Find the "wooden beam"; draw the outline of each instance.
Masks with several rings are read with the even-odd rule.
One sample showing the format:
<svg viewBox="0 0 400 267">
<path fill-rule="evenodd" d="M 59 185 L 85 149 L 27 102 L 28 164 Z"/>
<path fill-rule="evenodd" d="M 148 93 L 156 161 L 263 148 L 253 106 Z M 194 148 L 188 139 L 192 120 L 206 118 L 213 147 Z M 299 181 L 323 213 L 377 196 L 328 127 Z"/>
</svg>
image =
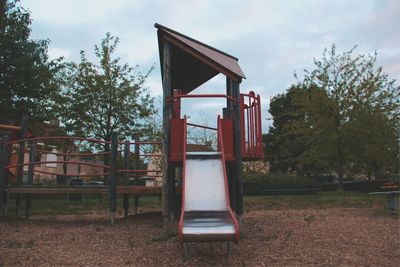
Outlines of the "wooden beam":
<svg viewBox="0 0 400 267">
<path fill-rule="evenodd" d="M 20 193 L 25 194 L 68 194 L 79 193 L 92 194 L 90 193 L 97 194 L 101 193 L 105 194 L 109 194 L 109 186 L 95 187 L 60 187 L 54 186 L 50 187 L 46 186 L 10 186 L 7 188 L 7 192 L 11 194 L 16 194 Z"/>
<path fill-rule="evenodd" d="M 28 180 L 27 184 L 29 185 L 33 185 L 34 167 L 33 161 L 34 163 L 35 161 L 35 157 L 36 143 L 35 141 L 31 141 L 29 145 L 29 157 L 28 176 Z M 31 214 L 32 200 L 30 195 L 26 195 L 25 204 L 26 214 L 26 218 L 29 218 Z"/>
<path fill-rule="evenodd" d="M 171 75 L 171 46 L 169 40 L 164 40 L 163 45 L 163 55 L 162 77 L 163 91 L 163 136 L 162 159 L 162 170 L 163 168 L 162 185 L 163 189 L 162 196 L 162 212 L 164 220 L 164 229 L 168 229 L 169 220 L 169 216 L 171 212 L 170 201 L 171 197 L 170 173 L 169 169 L 170 167 L 168 163 L 169 157 L 170 135 L 170 123 L 172 116 L 172 109 L 170 104 L 168 101 L 172 94 Z"/>
<path fill-rule="evenodd" d="M 25 142 L 20 142 L 19 144 L 18 159 L 18 164 L 20 164 L 17 168 L 16 181 L 18 185 L 22 185 L 23 181 L 23 170 L 24 166 L 23 166 L 25 154 Z M 27 130 L 27 126 L 28 120 L 27 122 L 28 117 L 24 112 L 22 119 L 20 134 L 20 139 L 25 139 Z M 20 195 L 16 195 L 15 200 L 15 206 L 16 216 L 18 217 L 19 213 L 19 209 L 21 200 L 21 196 Z"/>
<path fill-rule="evenodd" d="M 5 130 L 16 131 L 20 131 L 21 129 L 21 127 L 19 126 L 8 125 L 0 124 L 0 130 Z"/>
<path fill-rule="evenodd" d="M 226 113 L 226 117 L 223 118 L 232 118 L 232 110 L 233 102 L 231 101 L 227 98 Z M 230 78 L 228 77 L 226 77 L 226 95 L 232 97 L 233 97 L 232 92 L 232 83 Z"/>
<path fill-rule="evenodd" d="M 238 76 L 233 72 L 228 69 L 227 69 L 214 61 L 205 56 L 199 52 L 189 47 L 185 44 L 169 36 L 164 36 L 166 42 L 168 41 L 174 45 L 180 48 L 186 52 L 199 60 L 204 63 L 210 66 L 214 69 L 230 78 L 233 80 L 241 81 L 241 77 Z"/>
<path fill-rule="evenodd" d="M 139 134 L 136 134 L 135 138 L 134 153 L 134 164 L 133 168 L 136 170 L 138 169 L 139 165 L 139 153 L 140 155 L 139 144 L 136 142 L 140 142 L 140 138 Z M 137 214 L 138 210 L 139 203 L 139 199 L 140 199 L 139 195 L 135 195 L 134 198 L 134 214 Z M 134 183 L 135 186 L 137 186 L 139 182 L 139 178 L 137 174 L 135 174 Z"/>
<path fill-rule="evenodd" d="M 113 224 L 115 220 L 116 206 L 116 200 L 117 196 L 116 192 L 117 186 L 116 175 L 117 171 L 117 156 L 118 142 L 117 135 L 116 133 L 112 133 L 111 140 L 111 149 L 110 170 L 110 177 L 109 198 L 109 207 L 111 215 L 111 224 Z"/>
<path fill-rule="evenodd" d="M 20 193 L 23 194 L 68 194 L 72 193 L 95 194 L 109 194 L 109 186 L 79 187 L 71 187 L 49 186 L 10 186 L 6 189 L 9 194 L 16 194 Z M 131 186 L 117 186 L 116 191 L 117 194 L 128 194 L 151 195 L 162 195 L 162 187 Z M 177 193 L 181 193 L 181 188 L 176 188 Z"/>
<path fill-rule="evenodd" d="M 236 193 L 235 199 L 236 205 L 235 209 L 236 213 L 239 218 L 243 213 L 243 196 L 242 173 L 242 161 L 241 136 L 245 133 L 241 133 L 241 127 L 240 104 L 240 90 L 239 81 L 232 81 L 232 96 L 238 100 L 234 102 L 233 107 L 234 131 L 234 143 L 235 151 L 234 149 L 235 158 L 233 172 L 234 170 L 235 184 L 235 195 Z"/>
<path fill-rule="evenodd" d="M 234 170 L 234 166 L 235 165 L 230 162 L 226 162 L 225 164 L 226 168 L 226 174 L 227 174 L 230 197 L 230 204 L 232 209 L 236 211 L 236 199 L 235 184 L 236 178 L 235 180 L 236 175 Z M 224 118 L 232 118 L 232 109 L 233 103 L 228 98 L 227 101 L 227 105 L 223 112 L 224 116 Z M 226 77 L 226 95 L 233 97 L 232 90 L 232 80 L 228 77 Z"/>
<path fill-rule="evenodd" d="M 6 190 L 7 184 L 7 171 L 6 167 L 8 164 L 8 154 L 7 143 L 9 139 L 9 138 L 8 134 L 3 134 L 1 138 L 0 147 L 0 210 L 5 209 L 7 199 L 6 194 L 7 194 Z"/>
<path fill-rule="evenodd" d="M 127 140 L 124 144 L 124 168 L 125 170 L 129 170 L 130 168 L 129 160 L 130 150 L 130 145 L 128 141 Z M 124 194 L 123 197 L 123 203 L 124 215 L 125 219 L 128 215 L 129 205 L 129 194 Z M 129 181 L 129 173 L 127 172 L 125 172 L 123 176 L 124 182 L 124 186 L 127 186 Z"/>
</svg>

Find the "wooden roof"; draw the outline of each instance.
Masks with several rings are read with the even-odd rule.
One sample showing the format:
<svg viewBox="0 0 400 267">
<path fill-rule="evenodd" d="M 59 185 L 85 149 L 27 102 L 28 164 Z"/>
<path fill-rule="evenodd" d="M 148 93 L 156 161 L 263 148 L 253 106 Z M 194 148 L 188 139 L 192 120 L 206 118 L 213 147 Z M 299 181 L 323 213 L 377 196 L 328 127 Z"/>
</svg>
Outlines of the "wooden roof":
<svg viewBox="0 0 400 267">
<path fill-rule="evenodd" d="M 158 36 L 160 60 L 162 74 L 163 62 L 163 44 L 166 39 L 171 43 L 171 83 L 172 89 L 180 89 L 184 95 L 188 93 L 209 80 L 218 74 L 221 73 L 235 80 L 241 81 L 245 76 L 238 63 L 238 59 L 235 57 L 180 33 L 156 23 L 154 26 L 158 29 Z"/>
</svg>

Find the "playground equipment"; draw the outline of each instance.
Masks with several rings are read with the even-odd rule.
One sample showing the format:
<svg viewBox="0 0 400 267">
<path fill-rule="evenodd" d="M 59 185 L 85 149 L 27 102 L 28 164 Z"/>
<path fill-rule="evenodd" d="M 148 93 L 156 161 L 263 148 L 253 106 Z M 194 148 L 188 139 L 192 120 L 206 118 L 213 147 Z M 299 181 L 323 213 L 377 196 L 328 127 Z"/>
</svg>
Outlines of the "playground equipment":
<svg viewBox="0 0 400 267">
<path fill-rule="evenodd" d="M 187 254 L 187 242 L 238 242 L 240 217 L 243 212 L 242 161 L 250 161 L 262 158 L 261 114 L 260 97 L 253 92 L 246 94 L 240 93 L 239 86 L 244 75 L 238 63 L 238 59 L 232 56 L 164 26 L 155 23 L 158 33 L 158 37 L 163 87 L 163 131 L 165 136 L 163 140 L 163 208 L 164 222 L 167 223 L 176 214 L 176 210 L 181 207 L 179 222 L 179 237 Z M 226 98 L 226 107 L 222 109 L 223 119 L 218 115 L 216 128 L 195 124 L 188 122 L 186 116 L 181 118 L 181 98 Z M 217 131 L 217 151 L 188 152 L 187 138 L 187 126 L 197 127 Z M 218 74 L 226 75 L 226 94 L 194 94 L 190 92 Z M 175 198 L 176 184 L 177 177 L 176 173 L 182 173 L 182 204 Z"/>
<path fill-rule="evenodd" d="M 118 141 L 118 136 L 114 133 L 111 141 L 77 137 L 58 136 L 36 137 L 27 129 L 27 117 L 25 116 L 21 126 L 0 125 L 0 208 L 6 216 L 10 195 L 15 196 L 16 216 L 18 216 L 21 203 L 21 198 L 25 198 L 26 217 L 30 217 L 33 195 L 52 194 L 62 195 L 67 194 L 109 194 L 109 206 L 112 224 L 114 222 L 116 210 L 116 199 L 118 194 L 123 195 L 123 205 L 125 218 L 128 214 L 129 202 L 129 195 L 134 195 L 134 207 L 136 213 L 139 202 L 139 195 L 161 195 L 161 187 L 147 187 L 138 185 L 139 177 L 160 177 L 162 170 L 158 169 L 151 170 L 145 169 L 140 169 L 137 163 L 140 158 L 160 157 L 160 155 L 146 152 L 140 147 L 147 146 L 154 146 L 158 148 L 162 143 L 158 141 Z M 72 145 L 77 142 L 83 142 L 100 145 L 108 143 L 111 147 L 111 151 L 99 151 L 95 153 L 82 153 L 75 149 L 68 151 L 55 151 L 47 149 L 49 144 L 57 144 L 60 148 L 67 142 Z M 91 178 L 108 180 L 106 185 L 99 183 L 95 186 L 85 186 L 84 184 L 72 186 L 66 181 L 60 184 L 38 184 L 33 175 L 53 177 L 53 181 L 58 180 L 54 177 L 61 177 L 67 180 L 79 178 L 79 180 Z M 102 158 L 106 156 L 110 157 L 108 163 L 92 162 L 90 158 Z M 79 170 L 83 166 L 95 168 L 97 172 L 83 173 Z M 51 171 L 41 168 L 51 163 L 56 167 Z M 41 156 L 47 154 L 54 155 L 53 160 Z M 129 179 L 134 179 L 134 185 L 129 184 Z M 118 160 L 124 166 L 118 168 Z M 71 166 L 79 166 L 71 171 Z"/>
<path fill-rule="evenodd" d="M 184 244 L 184 253 L 188 256 L 188 249 L 187 242 L 216 241 L 228 242 L 228 254 L 229 252 L 229 242 L 233 241 L 238 244 L 239 234 L 239 227 L 237 219 L 230 206 L 229 192 L 225 166 L 224 146 L 222 138 L 222 125 L 220 117 L 218 116 L 218 152 L 187 152 L 186 147 L 186 137 L 184 136 L 183 188 L 182 195 L 182 209 L 179 224 L 179 238 Z M 186 118 L 184 118 L 184 129 L 186 134 Z"/>
<path fill-rule="evenodd" d="M 399 213 L 398 210 L 398 196 L 400 193 L 399 189 L 400 189 L 399 185 L 392 182 L 389 182 L 384 184 L 381 188 L 384 191 L 380 192 L 371 192 L 368 194 L 375 195 L 386 195 L 387 202 L 386 203 L 386 208 L 389 214 L 396 215 Z"/>
<path fill-rule="evenodd" d="M 179 218 L 179 238 L 185 246 L 189 242 L 238 242 L 240 220 L 243 210 L 242 161 L 252 161 L 262 158 L 263 150 L 261 134 L 261 105 L 260 96 L 251 91 L 247 93 L 240 93 L 240 83 L 245 76 L 240 67 L 237 58 L 159 24 L 154 24 L 157 29 L 163 88 L 163 141 L 118 141 L 124 138 L 114 133 L 109 141 L 76 137 L 57 136 L 35 137 L 28 135 L 26 116 L 21 126 L 0 126 L 1 141 L 0 146 L 0 207 L 7 209 L 9 195 L 15 195 L 17 216 L 21 198 L 26 199 L 26 217 L 30 214 L 31 194 L 63 194 L 68 193 L 109 194 L 109 205 L 112 223 L 115 218 L 117 194 L 123 194 L 123 208 L 127 217 L 129 204 L 129 194 L 134 194 L 136 207 L 136 196 L 143 194 L 162 194 L 162 209 L 165 227 L 173 218 Z M 222 117 L 218 116 L 216 128 L 188 122 L 186 117 L 181 118 L 181 102 L 182 98 L 197 98 L 204 99 L 221 98 L 226 100 L 226 106 L 222 110 Z M 93 142 L 101 146 L 107 144 L 111 146 L 111 151 L 99 151 L 95 154 L 76 151 L 51 151 L 57 159 L 36 159 L 38 154 L 51 152 L 38 146 L 43 143 L 66 142 Z M 43 186 L 34 183 L 34 174 L 38 174 L 81 178 L 88 177 L 104 177 L 105 185 L 85 187 L 77 186 Z M 215 150 L 191 151 L 187 141 L 188 126 L 215 131 L 217 135 L 217 145 Z M 195 94 L 191 92 L 218 74 L 226 75 L 226 84 L 225 93 L 213 94 Z M 89 166 L 103 170 L 96 173 L 81 173 L 78 168 L 77 173 L 70 173 L 65 169 L 61 172 L 48 172 L 37 167 L 46 164 Z M 135 163 L 139 157 L 161 157 L 162 170 L 141 170 Z M 153 177 L 162 176 L 162 187 L 147 187 L 137 185 L 138 176 L 149 176 L 150 172 Z M 149 145 L 156 146 L 161 153 L 145 153 L 140 147 Z M 86 157 L 110 157 L 102 163 L 91 162 L 80 159 Z M 130 164 L 131 146 L 135 146 L 133 167 Z M 135 185 L 128 185 L 129 178 L 135 178 Z M 9 157 L 13 152 L 17 155 L 11 162 Z M 15 184 L 9 176 L 14 173 Z M 66 159 L 77 156 L 76 160 Z"/>
</svg>

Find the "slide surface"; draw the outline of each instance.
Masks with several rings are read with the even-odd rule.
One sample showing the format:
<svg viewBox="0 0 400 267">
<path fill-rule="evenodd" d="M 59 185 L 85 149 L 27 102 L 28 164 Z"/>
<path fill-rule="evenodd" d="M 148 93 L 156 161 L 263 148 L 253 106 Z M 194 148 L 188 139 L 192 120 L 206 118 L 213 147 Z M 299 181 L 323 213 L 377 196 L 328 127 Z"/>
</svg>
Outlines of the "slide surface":
<svg viewBox="0 0 400 267">
<path fill-rule="evenodd" d="M 233 217 L 234 216 L 229 206 L 229 195 L 222 156 L 220 152 L 188 152 L 186 155 L 184 185 L 184 193 L 183 214 L 180 224 L 180 236 L 182 241 L 237 241 L 237 223 Z"/>
</svg>

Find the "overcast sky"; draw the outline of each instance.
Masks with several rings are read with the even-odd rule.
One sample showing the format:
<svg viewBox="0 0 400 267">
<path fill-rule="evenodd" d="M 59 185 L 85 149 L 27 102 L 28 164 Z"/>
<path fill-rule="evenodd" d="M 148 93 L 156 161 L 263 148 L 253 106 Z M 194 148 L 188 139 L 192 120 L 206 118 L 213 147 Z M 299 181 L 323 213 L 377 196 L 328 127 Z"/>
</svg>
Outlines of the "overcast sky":
<svg viewBox="0 0 400 267">
<path fill-rule="evenodd" d="M 121 38 L 118 53 L 122 60 L 133 66 L 138 64 L 143 72 L 147 71 L 154 63 L 156 67 L 146 84 L 154 97 L 162 95 L 156 31 L 153 25 L 157 22 L 233 55 L 239 58 L 239 63 L 247 78 L 241 85 L 241 90 L 246 92 L 252 89 L 262 96 L 264 118 L 270 117 L 267 112 L 269 99 L 279 93 L 283 93 L 291 84 L 296 82 L 293 76 L 294 72 L 301 74 L 303 70 L 312 68 L 313 58 L 321 58 L 324 49 L 335 43 L 339 53 L 349 49 L 358 44 L 357 53 L 371 53 L 378 52 L 378 64 L 393 78 L 399 80 L 400 76 L 400 0 L 351 0 L 265 1 L 226 1 L 128 0 L 22 0 L 22 6 L 29 9 L 33 20 L 32 29 L 32 39 L 50 39 L 49 53 L 51 57 L 64 56 L 66 61 L 78 61 L 80 50 L 85 50 L 90 60 L 94 60 L 93 49 L 108 32 Z M 200 117 L 208 117 L 208 123 L 213 125 L 222 103 L 217 101 L 207 103 L 203 101 L 184 100 L 184 112 L 191 116 L 195 122 L 201 122 Z M 193 93 L 214 92 L 225 92 L 225 78 L 218 76 Z M 265 133 L 271 121 L 263 120 Z"/>
</svg>

